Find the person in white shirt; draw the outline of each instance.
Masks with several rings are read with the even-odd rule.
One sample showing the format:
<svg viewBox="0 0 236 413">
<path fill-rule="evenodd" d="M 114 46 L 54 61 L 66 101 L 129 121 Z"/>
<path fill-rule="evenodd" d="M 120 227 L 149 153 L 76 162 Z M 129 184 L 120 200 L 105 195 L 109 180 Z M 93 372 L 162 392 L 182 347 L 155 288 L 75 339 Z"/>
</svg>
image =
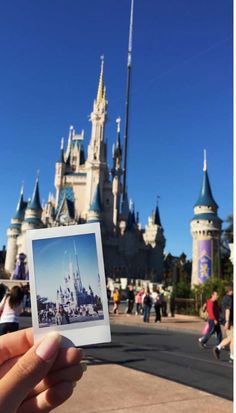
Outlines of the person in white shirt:
<svg viewBox="0 0 236 413">
<path fill-rule="evenodd" d="M 23 289 L 18 286 L 13 286 L 10 291 L 3 298 L 0 304 L 0 336 L 8 333 L 16 331 L 19 329 L 19 316 L 22 311 L 22 303 L 24 295 Z"/>
</svg>

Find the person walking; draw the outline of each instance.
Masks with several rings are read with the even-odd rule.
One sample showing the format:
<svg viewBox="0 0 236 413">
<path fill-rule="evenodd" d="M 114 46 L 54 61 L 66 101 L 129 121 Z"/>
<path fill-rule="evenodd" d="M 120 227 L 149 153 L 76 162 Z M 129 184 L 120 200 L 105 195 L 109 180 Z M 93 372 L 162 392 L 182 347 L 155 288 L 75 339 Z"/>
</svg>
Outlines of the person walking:
<svg viewBox="0 0 236 413">
<path fill-rule="evenodd" d="M 218 358 L 219 360 L 220 356 L 221 350 L 228 345 L 229 345 L 230 349 L 230 355 L 229 362 L 233 363 L 234 357 L 234 350 L 233 327 L 233 318 L 234 320 L 233 313 L 233 287 L 230 285 L 225 288 L 226 293 L 222 301 L 222 307 L 223 311 L 222 324 L 224 326 L 225 330 L 226 336 L 218 345 L 213 348 L 213 354 L 217 360 Z"/>
<path fill-rule="evenodd" d="M 161 291 L 162 301 L 162 305 L 161 309 L 162 311 L 162 315 L 163 317 L 167 317 L 168 316 L 167 311 L 167 296 L 168 294 L 164 287 L 163 286 Z"/>
<path fill-rule="evenodd" d="M 159 289 L 158 288 L 156 292 L 157 294 L 154 302 L 155 314 L 156 312 L 155 322 L 161 322 L 161 316 L 162 300 L 162 296 Z"/>
<path fill-rule="evenodd" d="M 23 309 L 22 304 L 23 299 L 24 295 L 24 292 L 22 288 L 18 286 L 13 286 L 10 291 L 3 298 L 0 304 L 0 336 L 11 332 L 17 331 L 19 328 L 19 316 Z"/>
<path fill-rule="evenodd" d="M 113 293 L 113 304 L 114 304 L 113 308 L 113 312 L 114 314 L 118 314 L 119 307 L 120 301 L 120 294 L 118 288 L 115 288 L 114 292 Z"/>
<path fill-rule="evenodd" d="M 134 286 L 130 285 L 127 293 L 127 302 L 128 300 L 127 315 L 133 314 L 132 313 L 133 309 L 135 300 L 135 296 L 134 292 L 133 287 Z"/>
<path fill-rule="evenodd" d="M 136 313 L 134 314 L 138 315 L 142 314 L 142 300 L 144 292 L 144 291 L 143 287 L 141 290 L 137 292 L 135 297 L 136 309 Z"/>
<path fill-rule="evenodd" d="M 199 344 L 201 348 L 205 348 L 207 342 L 211 336 L 215 333 L 216 333 L 217 337 L 217 344 L 221 343 L 222 338 L 222 334 L 220 324 L 220 308 L 218 304 L 218 293 L 217 291 L 213 291 L 210 299 L 207 300 L 207 307 L 208 319 L 209 329 L 207 333 L 203 336 L 198 339 Z"/>
<path fill-rule="evenodd" d="M 145 322 L 149 322 L 150 314 L 151 309 L 153 302 L 149 289 L 146 289 L 144 294 L 143 297 L 143 312 L 144 310 L 143 317 L 143 321 Z"/>
</svg>

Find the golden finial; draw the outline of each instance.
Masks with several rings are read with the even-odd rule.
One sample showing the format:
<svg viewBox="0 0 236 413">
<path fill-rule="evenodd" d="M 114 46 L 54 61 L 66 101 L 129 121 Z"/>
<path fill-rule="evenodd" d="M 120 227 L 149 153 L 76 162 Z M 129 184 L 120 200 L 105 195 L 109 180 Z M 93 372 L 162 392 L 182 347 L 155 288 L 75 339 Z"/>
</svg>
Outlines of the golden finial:
<svg viewBox="0 0 236 413">
<path fill-rule="evenodd" d="M 104 55 L 103 55 L 100 57 L 101 61 L 101 68 L 99 82 L 98 90 L 97 94 L 97 98 L 96 101 L 98 105 L 102 100 L 104 95 Z"/>
</svg>

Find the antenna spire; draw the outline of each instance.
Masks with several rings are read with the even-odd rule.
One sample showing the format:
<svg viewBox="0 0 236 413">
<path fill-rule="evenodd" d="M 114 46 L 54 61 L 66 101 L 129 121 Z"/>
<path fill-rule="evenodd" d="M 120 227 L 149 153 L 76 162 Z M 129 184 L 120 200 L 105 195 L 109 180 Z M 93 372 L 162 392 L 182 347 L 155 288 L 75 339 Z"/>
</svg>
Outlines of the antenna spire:
<svg viewBox="0 0 236 413">
<path fill-rule="evenodd" d="M 126 102 L 125 121 L 125 125 L 124 146 L 124 168 L 123 183 L 122 202 L 124 203 L 126 192 L 126 183 L 127 161 L 127 156 L 128 138 L 128 134 L 129 112 L 130 93 L 131 73 L 131 65 L 132 49 L 133 27 L 133 16 L 134 4 L 134 0 L 131 0 L 130 24 L 129 29 L 129 35 L 128 52 L 127 73 L 126 95 Z"/>
<path fill-rule="evenodd" d="M 130 22 L 129 35 L 128 52 L 128 66 L 131 66 L 131 61 L 132 49 L 132 45 L 133 29 L 133 14 L 134 4 L 134 0 L 131 0 L 131 7 Z"/>
</svg>

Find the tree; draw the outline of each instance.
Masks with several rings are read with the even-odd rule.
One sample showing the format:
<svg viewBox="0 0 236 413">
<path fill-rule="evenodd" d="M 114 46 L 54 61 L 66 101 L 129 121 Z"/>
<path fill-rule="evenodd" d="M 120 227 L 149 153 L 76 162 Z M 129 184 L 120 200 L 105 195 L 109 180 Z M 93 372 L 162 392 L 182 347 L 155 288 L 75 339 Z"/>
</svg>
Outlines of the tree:
<svg viewBox="0 0 236 413">
<path fill-rule="evenodd" d="M 228 224 L 226 228 L 223 231 L 223 240 L 227 243 L 233 243 L 234 239 L 233 232 L 233 214 L 229 214 L 231 215 L 228 215 L 225 222 Z"/>
</svg>

